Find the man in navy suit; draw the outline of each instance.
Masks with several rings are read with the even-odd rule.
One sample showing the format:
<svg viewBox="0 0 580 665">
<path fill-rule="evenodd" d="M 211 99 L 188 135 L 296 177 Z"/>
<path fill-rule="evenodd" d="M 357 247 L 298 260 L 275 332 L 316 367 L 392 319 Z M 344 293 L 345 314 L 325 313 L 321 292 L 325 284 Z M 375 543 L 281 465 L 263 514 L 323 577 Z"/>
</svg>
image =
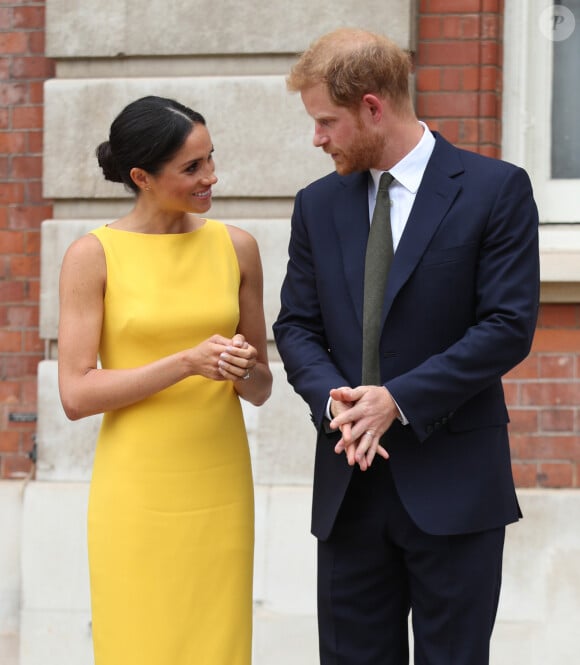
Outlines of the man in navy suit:
<svg viewBox="0 0 580 665">
<path fill-rule="evenodd" d="M 290 383 L 308 404 L 318 433 L 314 475 L 312 531 L 318 539 L 318 602 L 320 658 L 322 665 L 402 665 L 409 662 L 408 615 L 412 615 L 415 665 L 488 665 L 489 644 L 498 604 L 505 526 L 521 517 L 512 479 L 502 376 L 529 354 L 536 321 L 539 295 L 538 218 L 528 176 L 519 167 L 455 148 L 416 119 L 408 88 L 409 56 L 383 36 L 345 28 L 320 38 L 303 54 L 288 76 L 288 89 L 300 92 L 305 109 L 314 121 L 314 144 L 332 157 L 336 171 L 297 193 L 293 215 L 287 272 L 281 294 L 281 310 L 273 331 Z M 389 190 L 394 253 L 383 298 L 378 359 L 381 385 L 361 385 L 363 304 L 365 257 L 378 180 L 385 170 L 394 178 Z"/>
</svg>

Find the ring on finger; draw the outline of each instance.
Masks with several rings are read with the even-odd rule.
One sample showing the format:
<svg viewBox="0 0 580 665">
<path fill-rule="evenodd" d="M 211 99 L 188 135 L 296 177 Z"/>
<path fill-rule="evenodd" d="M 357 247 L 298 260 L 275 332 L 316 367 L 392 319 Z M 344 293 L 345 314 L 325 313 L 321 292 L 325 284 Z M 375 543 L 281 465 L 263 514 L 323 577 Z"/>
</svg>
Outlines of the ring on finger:
<svg viewBox="0 0 580 665">
<path fill-rule="evenodd" d="M 250 378 L 250 372 L 248 369 L 245 374 L 242 376 L 242 380 L 246 380 Z"/>
</svg>

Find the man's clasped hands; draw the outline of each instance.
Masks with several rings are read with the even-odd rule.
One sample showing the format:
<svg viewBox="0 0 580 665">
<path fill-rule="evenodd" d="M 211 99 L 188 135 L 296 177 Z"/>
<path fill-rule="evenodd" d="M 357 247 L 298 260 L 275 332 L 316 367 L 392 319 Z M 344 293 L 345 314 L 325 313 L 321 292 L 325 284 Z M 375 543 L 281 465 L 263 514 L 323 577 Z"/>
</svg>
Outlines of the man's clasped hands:
<svg viewBox="0 0 580 665">
<path fill-rule="evenodd" d="M 398 408 L 390 393 L 384 386 L 365 385 L 354 388 L 342 387 L 330 390 L 330 412 L 332 416 L 330 427 L 341 432 L 341 437 L 334 449 L 337 454 L 345 453 L 350 467 L 357 463 L 362 471 L 367 471 L 377 454 L 385 459 L 389 457 L 387 450 L 380 444 L 381 437 L 390 427 L 394 420 L 400 416 Z"/>
</svg>

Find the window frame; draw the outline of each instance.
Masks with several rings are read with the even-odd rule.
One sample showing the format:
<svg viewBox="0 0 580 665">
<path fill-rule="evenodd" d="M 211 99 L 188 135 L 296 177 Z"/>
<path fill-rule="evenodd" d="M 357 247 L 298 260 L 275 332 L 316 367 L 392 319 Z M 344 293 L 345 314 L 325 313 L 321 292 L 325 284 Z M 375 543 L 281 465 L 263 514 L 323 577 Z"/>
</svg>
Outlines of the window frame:
<svg viewBox="0 0 580 665">
<path fill-rule="evenodd" d="M 541 12 L 555 4 L 547 0 L 505 0 L 504 29 L 504 64 L 502 154 L 503 158 L 526 168 L 532 180 L 542 223 L 565 224 L 580 223 L 580 179 L 551 179 L 551 124 L 553 53 L 553 42 L 541 33 L 540 26 Z M 576 30 L 580 30 L 580 20 L 576 20 Z"/>
</svg>

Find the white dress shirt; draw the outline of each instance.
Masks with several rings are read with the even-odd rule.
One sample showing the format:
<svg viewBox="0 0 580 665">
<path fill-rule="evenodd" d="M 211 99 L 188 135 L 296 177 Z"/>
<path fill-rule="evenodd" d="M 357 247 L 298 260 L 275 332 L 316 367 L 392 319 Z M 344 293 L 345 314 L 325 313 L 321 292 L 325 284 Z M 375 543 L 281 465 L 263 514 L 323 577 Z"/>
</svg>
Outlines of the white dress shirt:
<svg viewBox="0 0 580 665">
<path fill-rule="evenodd" d="M 389 193 L 391 201 L 391 224 L 394 250 L 396 250 L 413 206 L 416 194 L 421 182 L 427 165 L 435 145 L 435 138 L 424 123 L 420 123 L 424 130 L 422 137 L 419 142 L 408 154 L 389 170 L 394 179 L 389 189 Z M 383 171 L 370 169 L 371 178 L 369 178 L 368 196 L 369 204 L 369 219 L 372 220 L 379 181 Z"/>
</svg>

